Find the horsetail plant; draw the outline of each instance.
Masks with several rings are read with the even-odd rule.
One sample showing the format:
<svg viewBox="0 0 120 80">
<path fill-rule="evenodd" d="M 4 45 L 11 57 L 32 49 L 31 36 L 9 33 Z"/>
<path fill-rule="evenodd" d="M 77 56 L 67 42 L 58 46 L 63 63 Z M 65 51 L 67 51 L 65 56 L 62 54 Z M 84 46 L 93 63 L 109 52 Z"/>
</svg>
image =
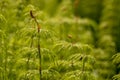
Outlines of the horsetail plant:
<svg viewBox="0 0 120 80">
<path fill-rule="evenodd" d="M 109 0 L 111 1 L 103 0 L 92 0 L 90 3 L 89 0 L 48 0 L 50 1 L 42 0 L 0 0 L 0 58 L 0 80 L 112 80 L 110 79 L 116 80 L 120 80 L 120 62 L 119 43 L 120 39 L 119 38 L 119 23 L 120 17 L 118 17 L 117 13 L 119 14 L 120 10 L 119 8 L 120 0 Z M 113 64 L 111 64 L 111 58 L 113 56 Z M 115 52 L 118 51 L 118 54 L 114 55 Z M 16 4 L 12 3 L 16 1 Z"/>
<path fill-rule="evenodd" d="M 38 50 L 39 62 L 39 70 L 40 80 L 42 80 L 42 71 L 41 64 L 42 66 L 41 61 L 41 57 L 40 44 L 40 26 L 36 18 L 33 14 L 33 11 L 31 9 L 30 13 L 31 19 L 32 17 L 37 25 L 38 37 L 38 45 L 37 43 Z"/>
</svg>

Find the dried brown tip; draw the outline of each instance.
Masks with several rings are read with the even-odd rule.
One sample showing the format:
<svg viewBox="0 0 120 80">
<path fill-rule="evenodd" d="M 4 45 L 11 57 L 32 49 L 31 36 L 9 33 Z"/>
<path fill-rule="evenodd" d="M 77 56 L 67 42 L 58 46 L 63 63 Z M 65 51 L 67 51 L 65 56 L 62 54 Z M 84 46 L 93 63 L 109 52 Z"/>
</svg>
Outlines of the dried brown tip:
<svg viewBox="0 0 120 80">
<path fill-rule="evenodd" d="M 72 34 L 71 36 L 69 33 L 68 38 L 72 39 Z"/>
<path fill-rule="evenodd" d="M 30 15 L 32 18 L 36 18 L 35 17 L 33 14 L 32 10 L 30 10 Z"/>
<path fill-rule="evenodd" d="M 75 0 L 74 3 L 74 7 L 77 8 L 79 4 L 79 0 Z"/>
<path fill-rule="evenodd" d="M 41 28 L 39 24 L 37 25 L 38 27 L 38 32 L 40 32 L 40 28 Z"/>
</svg>

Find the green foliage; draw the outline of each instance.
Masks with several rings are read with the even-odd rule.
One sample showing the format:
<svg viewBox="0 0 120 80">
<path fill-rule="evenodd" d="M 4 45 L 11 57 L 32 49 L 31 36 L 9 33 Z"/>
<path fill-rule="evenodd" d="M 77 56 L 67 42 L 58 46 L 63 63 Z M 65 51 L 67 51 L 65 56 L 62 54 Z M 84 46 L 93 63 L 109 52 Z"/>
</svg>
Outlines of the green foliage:
<svg viewBox="0 0 120 80">
<path fill-rule="evenodd" d="M 57 80 L 112 80 L 110 79 L 116 80 L 120 80 L 120 64 L 119 66 L 120 61 L 120 57 L 119 53 L 115 54 L 119 50 L 119 4 L 120 4 L 119 0 L 109 0 L 111 1 L 103 0 L 91 0 L 93 1 L 85 0 L 29 0 L 0 0 L 0 80 L 41 80 Z M 39 49 L 41 54 L 41 60 L 39 54 L 38 55 Z M 40 77 L 40 67 L 41 69 L 41 73 L 42 77 Z M 98 23 L 95 22 L 100 22 Z M 117 47 L 117 51 L 116 50 Z"/>
<path fill-rule="evenodd" d="M 5 17 L 1 14 L 0 15 L 0 22 L 6 22 L 6 21 Z"/>
<path fill-rule="evenodd" d="M 119 72 L 120 66 L 120 53 L 115 54 L 112 58 L 113 60 L 113 62 L 117 67 L 118 72 L 117 70 L 118 73 L 118 75 L 117 73 L 114 77 L 113 75 L 113 80 L 119 80 L 120 78 L 120 72 L 119 74 L 120 70 Z"/>
<path fill-rule="evenodd" d="M 120 74 L 116 75 L 113 77 L 113 80 L 120 80 Z"/>
<path fill-rule="evenodd" d="M 74 4 L 73 3 L 75 15 L 82 17 L 87 17 L 93 19 L 98 22 L 99 22 L 99 19 L 101 14 L 102 8 L 102 4 L 103 0 L 90 0 L 92 1 L 86 0 L 73 0 Z"/>
<path fill-rule="evenodd" d="M 120 47 L 120 37 L 119 39 L 120 33 L 120 23 L 119 25 L 120 17 L 119 16 L 120 10 L 119 6 L 120 8 L 120 1 L 118 0 L 113 0 L 107 1 L 109 0 L 104 0 L 104 8 L 102 12 L 101 22 L 100 26 L 100 30 L 104 32 L 101 33 L 105 34 L 103 33 L 112 35 L 114 41 L 115 41 L 117 48 L 118 53 L 120 50 L 119 51 Z"/>
<path fill-rule="evenodd" d="M 118 53 L 112 57 L 114 58 L 113 63 L 114 63 L 119 65 L 120 61 L 120 53 Z"/>
</svg>

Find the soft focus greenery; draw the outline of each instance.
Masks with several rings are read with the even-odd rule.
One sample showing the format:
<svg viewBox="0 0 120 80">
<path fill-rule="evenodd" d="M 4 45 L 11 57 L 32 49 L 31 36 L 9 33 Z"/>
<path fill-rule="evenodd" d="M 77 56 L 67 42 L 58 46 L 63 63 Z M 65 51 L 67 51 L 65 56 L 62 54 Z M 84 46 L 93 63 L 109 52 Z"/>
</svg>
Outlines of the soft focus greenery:
<svg viewBox="0 0 120 80">
<path fill-rule="evenodd" d="M 0 80 L 40 80 L 39 71 L 39 67 L 43 68 L 42 69 L 42 80 L 120 80 L 120 0 L 0 0 Z M 42 58 L 41 60 L 42 64 L 43 65 L 39 66 L 38 43 L 38 38 L 40 35 L 40 49 Z M 41 28 L 38 35 L 36 22 L 33 19 L 30 14 L 30 11 L 32 11 Z"/>
</svg>

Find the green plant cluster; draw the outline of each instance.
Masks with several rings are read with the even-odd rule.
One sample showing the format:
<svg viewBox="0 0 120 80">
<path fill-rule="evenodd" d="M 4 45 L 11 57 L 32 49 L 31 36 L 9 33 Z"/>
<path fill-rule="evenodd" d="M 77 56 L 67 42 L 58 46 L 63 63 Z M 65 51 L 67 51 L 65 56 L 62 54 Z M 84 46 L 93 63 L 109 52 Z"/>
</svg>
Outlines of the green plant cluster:
<svg viewBox="0 0 120 80">
<path fill-rule="evenodd" d="M 119 8 L 120 0 L 91 0 L 93 1 L 85 0 L 16 0 L 0 0 L 0 80 L 113 80 L 120 80 L 120 69 L 119 65 L 120 61 L 119 49 L 120 45 L 120 22 L 119 24 L 120 18 L 120 10 Z"/>
</svg>

